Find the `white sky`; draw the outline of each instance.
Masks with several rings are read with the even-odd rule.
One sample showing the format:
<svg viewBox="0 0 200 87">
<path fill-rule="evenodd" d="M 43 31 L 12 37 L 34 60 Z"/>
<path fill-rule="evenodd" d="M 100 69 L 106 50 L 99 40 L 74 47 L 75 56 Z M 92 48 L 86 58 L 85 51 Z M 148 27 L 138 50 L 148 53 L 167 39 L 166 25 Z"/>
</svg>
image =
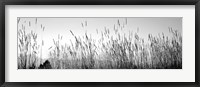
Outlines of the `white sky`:
<svg viewBox="0 0 200 87">
<path fill-rule="evenodd" d="M 18 29 L 21 29 L 22 24 L 26 26 L 26 31 L 29 32 L 32 30 L 38 34 L 38 43 L 42 44 L 41 43 L 43 38 L 44 42 L 43 50 L 42 52 L 43 58 L 48 58 L 49 48 L 50 47 L 54 45 L 53 43 L 53 39 L 56 40 L 58 39 L 58 35 L 62 36 L 63 37 L 61 43 L 62 44 L 66 43 L 70 45 L 70 39 L 74 42 L 74 38 L 70 32 L 70 29 L 77 36 L 81 36 L 85 35 L 86 30 L 89 36 L 91 33 L 91 37 L 96 40 L 100 38 L 101 34 L 97 34 L 96 30 L 97 28 L 100 33 L 100 31 L 104 31 L 105 27 L 110 30 L 112 36 L 113 32 L 114 24 L 117 28 L 118 20 L 119 20 L 122 27 L 124 23 L 124 27 L 122 31 L 119 32 L 124 32 L 125 34 L 129 34 L 129 31 L 133 31 L 133 33 L 137 32 L 138 27 L 139 29 L 139 36 L 147 40 L 148 34 L 157 35 L 163 32 L 165 35 L 170 36 L 169 32 L 168 27 L 172 27 L 173 29 L 177 30 L 182 33 L 182 18 L 180 17 L 156 17 L 147 18 L 149 17 L 143 18 L 130 18 L 110 18 L 112 17 L 104 18 L 79 18 L 75 17 L 77 18 L 37 18 L 37 24 L 36 22 L 36 18 L 20 18 L 20 23 L 19 21 Z M 42 31 L 42 30 L 45 26 L 44 31 Z M 127 25 L 126 23 L 126 19 L 127 19 Z M 30 21 L 30 25 L 29 27 L 29 23 Z M 86 23 L 87 20 L 87 25 Z"/>
</svg>

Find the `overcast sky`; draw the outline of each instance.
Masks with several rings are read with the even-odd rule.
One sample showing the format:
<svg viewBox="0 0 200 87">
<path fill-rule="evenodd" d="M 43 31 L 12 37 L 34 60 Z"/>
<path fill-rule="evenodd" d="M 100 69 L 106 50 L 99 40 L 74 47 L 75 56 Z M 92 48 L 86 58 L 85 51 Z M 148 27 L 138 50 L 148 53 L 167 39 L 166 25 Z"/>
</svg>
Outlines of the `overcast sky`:
<svg viewBox="0 0 200 87">
<path fill-rule="evenodd" d="M 123 28 L 120 32 L 127 34 L 127 35 L 132 31 L 133 33 L 138 32 L 139 36 L 147 40 L 148 36 L 148 34 L 157 35 L 163 32 L 165 35 L 170 36 L 168 27 L 171 27 L 176 30 L 177 30 L 182 33 L 182 18 L 180 17 L 160 17 L 154 18 L 156 17 L 146 18 L 129 18 L 131 17 L 125 18 L 113 18 L 107 17 L 109 18 L 20 18 L 19 24 L 18 25 L 18 29 L 21 29 L 21 24 L 25 25 L 27 33 L 31 31 L 31 30 L 37 33 L 38 35 L 38 43 L 41 43 L 43 38 L 44 41 L 43 52 L 42 51 L 43 58 L 47 58 L 48 56 L 49 51 L 49 47 L 53 46 L 53 39 L 57 40 L 59 35 L 63 37 L 61 43 L 62 44 L 66 43 L 70 45 L 70 39 L 74 42 L 74 38 L 70 32 L 70 30 L 77 36 L 81 36 L 85 35 L 85 31 L 89 35 L 94 39 L 98 40 L 102 34 L 98 33 L 97 35 L 97 29 L 98 31 L 99 32 L 104 31 L 105 28 L 110 30 L 110 34 L 114 36 L 114 26 L 120 28 L 123 27 Z M 120 27 L 119 26 L 118 21 L 119 19 Z"/>
</svg>

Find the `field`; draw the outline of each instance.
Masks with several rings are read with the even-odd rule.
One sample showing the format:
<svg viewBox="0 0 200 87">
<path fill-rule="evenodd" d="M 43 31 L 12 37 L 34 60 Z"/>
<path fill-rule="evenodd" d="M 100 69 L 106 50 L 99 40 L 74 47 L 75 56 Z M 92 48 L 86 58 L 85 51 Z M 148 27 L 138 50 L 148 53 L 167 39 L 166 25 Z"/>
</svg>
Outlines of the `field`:
<svg viewBox="0 0 200 87">
<path fill-rule="evenodd" d="M 106 28 L 102 31 L 96 30 L 96 35 L 101 35 L 100 39 L 94 39 L 90 34 L 85 31 L 82 36 L 76 35 L 72 29 L 68 31 L 73 37 L 70 44 L 65 43 L 64 45 L 59 42 L 64 41 L 62 35 L 58 35 L 57 39 L 52 38 L 53 45 L 49 47 L 48 59 L 43 59 L 41 55 L 43 45 L 44 41 L 41 39 L 42 45 L 38 41 L 38 34 L 30 29 L 31 32 L 27 32 L 26 29 L 34 24 L 33 23 L 37 24 L 37 18 L 35 22 L 25 22 L 30 26 L 24 26 L 23 24 L 19 24 L 21 20 L 18 17 L 18 26 L 22 26 L 18 30 L 18 69 L 182 69 L 182 36 L 180 32 L 170 27 L 169 26 L 168 31 L 171 35 L 171 37 L 166 36 L 164 33 L 158 33 L 157 35 L 153 35 L 149 33 L 147 37 L 148 40 L 141 38 L 137 32 L 130 31 L 129 34 L 121 33 L 128 22 L 122 23 L 118 20 L 114 26 L 113 24 L 113 28 Z M 45 32 L 45 26 L 41 25 L 41 29 Z M 139 31 L 139 28 L 136 30 Z"/>
</svg>

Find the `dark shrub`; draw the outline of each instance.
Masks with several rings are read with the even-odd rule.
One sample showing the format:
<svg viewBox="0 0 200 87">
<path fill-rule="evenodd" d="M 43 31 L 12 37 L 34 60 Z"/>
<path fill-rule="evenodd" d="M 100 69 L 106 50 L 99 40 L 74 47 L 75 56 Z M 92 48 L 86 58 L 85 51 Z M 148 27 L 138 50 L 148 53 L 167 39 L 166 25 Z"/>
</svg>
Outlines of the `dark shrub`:
<svg viewBox="0 0 200 87">
<path fill-rule="evenodd" d="M 50 62 L 47 60 L 42 64 L 40 64 L 39 69 L 52 69 Z"/>
</svg>

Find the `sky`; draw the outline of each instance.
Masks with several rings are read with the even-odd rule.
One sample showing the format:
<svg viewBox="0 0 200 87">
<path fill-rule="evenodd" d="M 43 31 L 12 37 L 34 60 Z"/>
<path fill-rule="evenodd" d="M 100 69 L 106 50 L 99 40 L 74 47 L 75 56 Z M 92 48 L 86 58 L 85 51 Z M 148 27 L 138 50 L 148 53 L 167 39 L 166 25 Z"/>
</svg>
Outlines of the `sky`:
<svg viewBox="0 0 200 87">
<path fill-rule="evenodd" d="M 141 17 L 127 17 L 129 18 L 121 17 L 109 17 L 105 18 L 105 17 L 93 18 L 87 17 L 83 18 L 83 17 L 78 18 L 80 17 L 71 18 L 73 17 L 67 18 L 43 18 L 45 17 L 40 18 L 28 17 L 25 18 L 21 17 L 23 18 L 18 18 L 18 30 L 22 28 L 22 24 L 25 28 L 26 33 L 30 33 L 31 31 L 36 32 L 38 36 L 37 40 L 39 44 L 42 44 L 42 39 L 44 43 L 44 44 L 42 48 L 42 58 L 48 58 L 49 48 L 54 45 L 53 40 L 54 39 L 55 41 L 58 40 L 58 37 L 62 37 L 62 39 L 59 44 L 70 44 L 70 39 L 73 43 L 75 40 L 70 31 L 72 31 L 75 36 L 80 36 L 80 37 L 84 36 L 87 31 L 88 36 L 89 34 L 93 39 L 97 40 L 100 39 L 101 35 L 100 32 L 105 30 L 105 28 L 109 30 L 111 36 L 115 36 L 114 31 L 114 27 L 119 28 L 119 32 L 128 36 L 130 32 L 136 33 L 137 32 L 139 36 L 145 40 L 146 41 L 148 37 L 148 34 L 151 34 L 155 36 L 159 34 L 164 33 L 165 35 L 170 37 L 169 28 L 170 27 L 182 33 L 182 18 L 180 17 L 145 17 L 139 18 Z"/>
</svg>

